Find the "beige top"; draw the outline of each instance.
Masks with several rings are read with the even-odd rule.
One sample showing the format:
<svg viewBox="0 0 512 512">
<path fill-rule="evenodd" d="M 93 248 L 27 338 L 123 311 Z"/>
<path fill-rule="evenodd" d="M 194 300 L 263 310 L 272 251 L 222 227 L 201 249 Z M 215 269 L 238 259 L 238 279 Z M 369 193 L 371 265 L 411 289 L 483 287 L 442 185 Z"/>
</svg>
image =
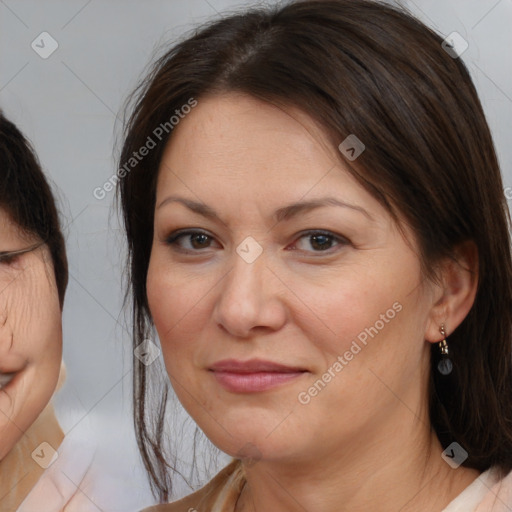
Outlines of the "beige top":
<svg viewBox="0 0 512 512">
<path fill-rule="evenodd" d="M 159 505 L 148 508 L 142 512 L 234 512 L 237 500 L 238 500 L 245 481 L 242 466 L 240 460 L 234 460 L 219 473 L 204 487 L 192 494 L 174 503 Z M 482 474 L 445 508 L 444 512 L 510 512 L 512 508 L 512 471 L 500 481 L 493 467 Z"/>
<path fill-rule="evenodd" d="M 5 512 L 15 512 L 46 470 L 32 458 L 32 452 L 45 441 L 56 450 L 64 438 L 64 434 L 55 416 L 53 406 L 49 404 L 6 456 L 0 462 L 0 511 Z"/>
<path fill-rule="evenodd" d="M 236 459 L 215 476 L 208 484 L 192 494 L 176 502 L 168 504 L 154 506 L 146 509 L 142 512 L 234 512 L 235 506 L 245 482 L 241 461 Z"/>
<path fill-rule="evenodd" d="M 96 480 L 90 470 L 95 446 L 87 441 L 79 441 L 64 435 L 50 403 L 7 455 L 0 463 L 0 512 L 108 512 L 109 510 L 124 511 L 129 508 L 105 508 L 98 505 L 100 497 L 96 491 Z M 114 494 L 114 489 L 108 489 L 103 495 Z"/>
</svg>

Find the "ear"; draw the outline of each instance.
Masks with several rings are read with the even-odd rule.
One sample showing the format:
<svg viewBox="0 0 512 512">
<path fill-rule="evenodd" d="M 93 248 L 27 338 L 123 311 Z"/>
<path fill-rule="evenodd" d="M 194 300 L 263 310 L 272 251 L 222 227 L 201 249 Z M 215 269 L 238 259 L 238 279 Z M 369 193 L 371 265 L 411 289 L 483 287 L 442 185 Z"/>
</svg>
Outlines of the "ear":
<svg viewBox="0 0 512 512">
<path fill-rule="evenodd" d="M 445 325 L 446 336 L 450 335 L 462 322 L 469 312 L 474 302 L 478 285 L 478 250 L 473 241 L 467 241 L 456 247 L 452 258 L 448 258 L 442 262 L 438 273 L 439 283 L 435 288 L 434 303 L 432 307 L 425 334 L 425 339 L 432 343 L 443 340 L 440 331 L 441 324 Z"/>
</svg>

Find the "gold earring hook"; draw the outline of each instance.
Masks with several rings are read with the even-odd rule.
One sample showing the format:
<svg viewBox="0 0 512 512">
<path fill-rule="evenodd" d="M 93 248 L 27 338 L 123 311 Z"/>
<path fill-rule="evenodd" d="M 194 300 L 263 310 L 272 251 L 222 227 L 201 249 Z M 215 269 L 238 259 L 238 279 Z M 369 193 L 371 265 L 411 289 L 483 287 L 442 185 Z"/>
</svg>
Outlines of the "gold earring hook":
<svg viewBox="0 0 512 512">
<path fill-rule="evenodd" d="M 440 329 L 439 329 L 441 334 L 443 338 L 443 340 L 439 342 L 439 345 L 441 352 L 442 355 L 448 355 L 449 351 L 448 349 L 448 345 L 446 339 L 446 333 L 444 324 L 441 324 Z"/>
</svg>

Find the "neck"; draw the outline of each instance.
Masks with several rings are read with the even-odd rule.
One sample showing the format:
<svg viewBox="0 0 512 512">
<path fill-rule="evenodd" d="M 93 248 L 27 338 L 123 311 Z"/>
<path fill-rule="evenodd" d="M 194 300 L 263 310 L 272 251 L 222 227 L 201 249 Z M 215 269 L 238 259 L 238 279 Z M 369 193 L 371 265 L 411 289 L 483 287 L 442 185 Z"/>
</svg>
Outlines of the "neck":
<svg viewBox="0 0 512 512">
<path fill-rule="evenodd" d="M 261 460 L 252 466 L 245 467 L 246 483 L 237 504 L 236 512 L 259 512 L 269 510 L 276 512 L 303 512 L 310 509 L 319 512 L 361 512 L 371 510 L 382 512 L 440 512 L 479 475 L 478 471 L 461 467 L 454 470 L 440 457 L 443 449 L 427 421 L 421 420 L 400 404 L 405 411 L 400 419 L 389 424 L 359 431 L 334 450 L 330 447 L 323 453 L 292 461 Z"/>
</svg>

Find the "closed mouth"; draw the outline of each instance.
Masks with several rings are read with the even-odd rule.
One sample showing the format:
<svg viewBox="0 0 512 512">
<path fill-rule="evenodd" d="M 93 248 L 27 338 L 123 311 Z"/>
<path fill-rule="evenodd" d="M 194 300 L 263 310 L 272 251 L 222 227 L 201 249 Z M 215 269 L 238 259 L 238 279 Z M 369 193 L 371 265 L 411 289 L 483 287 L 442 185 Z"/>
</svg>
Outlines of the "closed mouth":
<svg viewBox="0 0 512 512">
<path fill-rule="evenodd" d="M 240 361 L 232 359 L 217 362 L 209 368 L 210 371 L 228 373 L 244 374 L 265 373 L 298 373 L 307 371 L 304 368 L 292 367 L 269 361 L 258 359 L 252 359 L 248 361 Z"/>
</svg>

